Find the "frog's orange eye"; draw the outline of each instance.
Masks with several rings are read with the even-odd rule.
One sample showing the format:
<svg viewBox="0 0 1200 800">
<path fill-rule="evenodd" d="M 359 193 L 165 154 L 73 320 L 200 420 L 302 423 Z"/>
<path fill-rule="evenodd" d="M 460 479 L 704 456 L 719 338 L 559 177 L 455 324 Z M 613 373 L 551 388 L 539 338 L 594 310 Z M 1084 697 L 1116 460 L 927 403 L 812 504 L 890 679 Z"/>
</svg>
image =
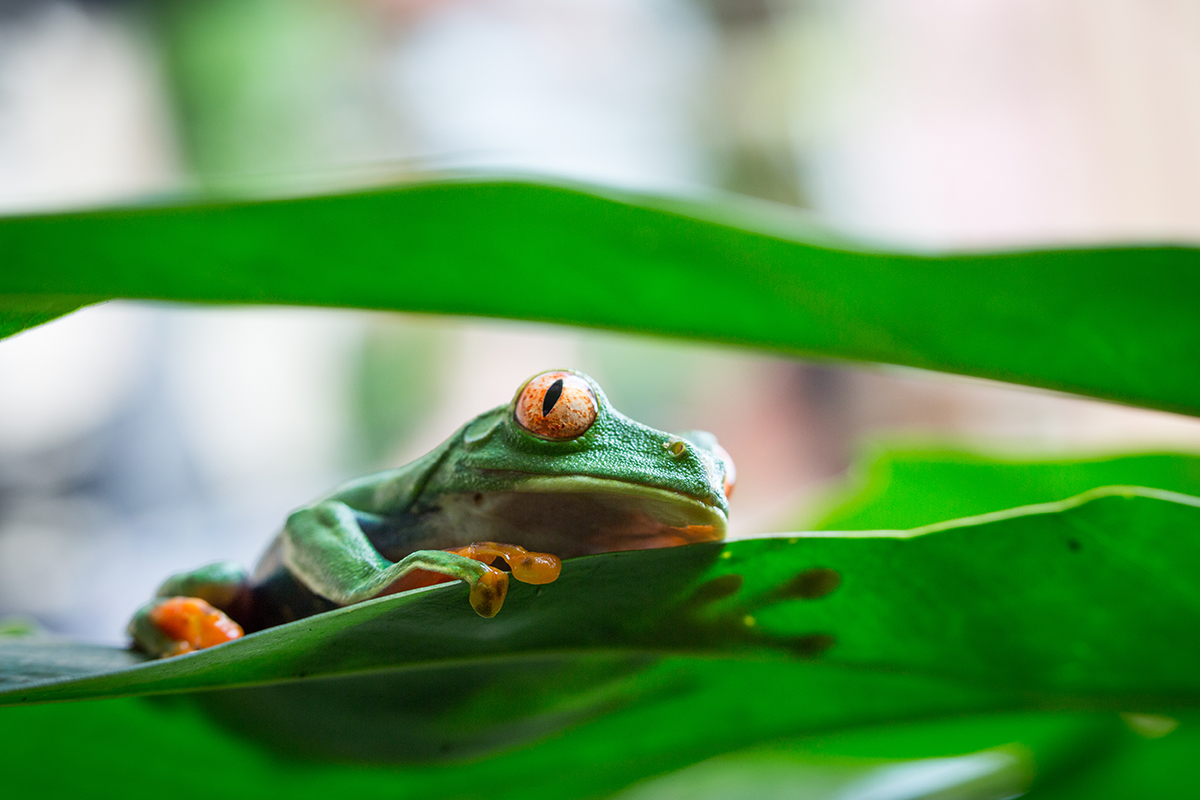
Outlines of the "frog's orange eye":
<svg viewBox="0 0 1200 800">
<path fill-rule="evenodd" d="M 517 423 L 528 432 L 543 439 L 564 440 L 580 436 L 590 428 L 597 416 L 598 405 L 594 392 L 587 381 L 569 372 L 551 371 L 536 376 L 528 381 L 519 392 L 515 402 L 514 415 Z"/>
</svg>

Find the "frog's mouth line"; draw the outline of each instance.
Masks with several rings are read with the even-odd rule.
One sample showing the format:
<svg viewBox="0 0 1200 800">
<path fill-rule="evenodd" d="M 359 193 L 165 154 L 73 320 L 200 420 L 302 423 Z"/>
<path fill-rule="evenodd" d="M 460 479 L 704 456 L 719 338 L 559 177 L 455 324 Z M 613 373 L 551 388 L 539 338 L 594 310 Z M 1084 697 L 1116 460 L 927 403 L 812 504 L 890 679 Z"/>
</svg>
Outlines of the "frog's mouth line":
<svg viewBox="0 0 1200 800">
<path fill-rule="evenodd" d="M 518 483 L 508 490 L 444 496 L 438 499 L 446 521 L 459 531 L 471 531 L 475 540 L 517 544 L 532 550 L 552 553 L 564 558 L 604 552 L 658 548 L 724 539 L 728 517 L 721 508 L 683 493 L 621 481 L 584 476 L 538 477 Z"/>
</svg>

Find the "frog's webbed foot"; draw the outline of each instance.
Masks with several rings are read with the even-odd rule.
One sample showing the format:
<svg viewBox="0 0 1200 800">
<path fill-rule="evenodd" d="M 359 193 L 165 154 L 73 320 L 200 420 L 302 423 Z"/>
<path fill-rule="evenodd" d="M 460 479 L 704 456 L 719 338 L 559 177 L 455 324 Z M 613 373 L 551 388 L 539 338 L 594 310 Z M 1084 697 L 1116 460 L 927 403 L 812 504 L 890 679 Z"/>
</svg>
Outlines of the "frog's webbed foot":
<svg viewBox="0 0 1200 800">
<path fill-rule="evenodd" d="M 170 657 L 221 644 L 243 636 L 243 628 L 223 612 L 201 598 L 177 596 L 157 599 L 140 608 L 129 625 L 128 631 L 136 646 L 149 654 L 160 657 Z"/>
</svg>

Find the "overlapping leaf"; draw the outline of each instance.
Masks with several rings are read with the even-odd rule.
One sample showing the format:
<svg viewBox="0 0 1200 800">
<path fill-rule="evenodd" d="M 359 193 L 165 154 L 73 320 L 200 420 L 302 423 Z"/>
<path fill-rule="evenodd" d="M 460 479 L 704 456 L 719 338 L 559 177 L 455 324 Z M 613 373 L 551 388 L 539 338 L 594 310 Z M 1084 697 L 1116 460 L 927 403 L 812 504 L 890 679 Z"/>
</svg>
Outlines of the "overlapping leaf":
<svg viewBox="0 0 1200 800">
<path fill-rule="evenodd" d="M 1200 255 L 1187 247 L 1126 247 L 936 256 L 891 252 L 845 244 L 779 215 L 768 225 L 764 211 L 515 182 L 445 182 L 344 196 L 119 210 L 0 220 L 0 296 L 8 295 L 0 336 L 82 304 L 117 297 L 199 302 L 304 304 L 510 317 L 663 334 L 827 357 L 895 363 L 1017 382 L 1195 414 L 1200 412 L 1200 332 L 1193 301 L 1200 293 Z"/>
</svg>

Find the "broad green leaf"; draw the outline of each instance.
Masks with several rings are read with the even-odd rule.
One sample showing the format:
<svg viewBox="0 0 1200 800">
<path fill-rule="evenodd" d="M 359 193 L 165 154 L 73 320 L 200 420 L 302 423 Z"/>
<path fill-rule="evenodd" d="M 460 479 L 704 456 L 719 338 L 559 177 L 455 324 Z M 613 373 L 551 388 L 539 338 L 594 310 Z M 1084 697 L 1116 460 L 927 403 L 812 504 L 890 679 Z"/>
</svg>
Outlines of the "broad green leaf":
<svg viewBox="0 0 1200 800">
<path fill-rule="evenodd" d="M 949 800 L 997 800 L 1021 796 L 1032 782 L 1021 748 L 1012 747 L 960 756 L 906 762 L 863 764 L 847 761 L 832 763 L 776 748 L 738 753 L 706 761 L 616 795 L 617 800 L 726 800 L 730 798 L 768 798 L 772 800 L 865 800 L 932 797 Z"/>
<path fill-rule="evenodd" d="M 275 685 L 213 691 L 196 696 L 216 719 L 285 753 L 394 760 L 405 745 L 460 758 L 503 744 L 510 748 L 476 763 L 342 771 L 314 764 L 279 784 L 299 796 L 388 786 L 389 796 L 473 796 L 483 780 L 492 796 L 599 796 L 643 778 L 777 737 L 932 716 L 1028 708 L 1170 711 L 1200 702 L 1200 680 L 1195 673 L 1200 607 L 1197 586 L 1200 500 L 1148 490 L 1111 489 L 1066 502 L 912 532 L 806 536 L 600 556 L 570 562 L 558 584 L 516 593 L 492 623 L 472 618 L 459 587 L 439 587 L 384 599 L 274 629 L 196 655 L 57 682 L 13 686 L 3 696 L 10 702 L 207 688 L 276 680 Z M 188 707 L 149 712 L 134 704 L 4 709 L 4 759 L 27 753 L 30 741 L 52 742 L 77 708 L 110 710 L 103 718 L 120 732 L 124 769 L 151 776 L 180 730 L 193 732 L 192 747 L 233 760 L 248 791 L 280 780 L 278 761 L 226 743 Z M 685 575 L 646 614 L 626 616 L 654 596 L 649 574 Z M 814 569 L 836 571 L 842 585 L 817 598 L 830 585 Z M 518 665 L 525 682 L 504 681 L 506 667 Z M 145 715 L 175 714 L 166 730 Z M 549 728 L 574 723 L 546 739 Z M 623 605 L 624 590 L 640 596 Z"/>
<path fill-rule="evenodd" d="M 484 758 L 473 765 L 429 765 L 369 773 L 404 777 L 394 796 L 470 796 L 485 779 L 496 796 L 594 796 L 723 753 L 783 737 L 937 716 L 1019 710 L 1132 710 L 1167 713 L 1200 705 L 1200 678 L 1194 668 L 1200 646 L 1200 499 L 1151 490 L 1116 487 L 1062 502 L 907 532 L 820 534 L 598 556 L 569 561 L 559 582 L 543 588 L 517 587 L 501 615 L 488 622 L 470 614 L 461 586 L 444 586 L 386 598 L 277 628 L 199 654 L 57 681 L 25 682 L 0 692 L 7 704 L 206 689 L 195 701 L 230 728 L 285 754 L 341 759 Z M 11 682 L 30 668 L 29 647 L 19 667 L 0 645 L 0 664 Z M 5 709 L 0 719 L 42 725 L 31 709 Z M 259 764 L 245 769 L 268 776 L 273 768 Z"/>
<path fill-rule="evenodd" d="M 56 682 L 26 682 L 0 691 L 0 703 L 17 703 L 243 686 L 299 679 L 521 659 L 542 660 L 595 654 L 640 656 L 691 653 L 711 656 L 794 661 L 828 667 L 920 674 L 1087 704 L 1123 697 L 1168 708 L 1200 697 L 1190 638 L 1200 626 L 1200 526 L 1200 499 L 1148 489 L 1109 486 L 1060 503 L 1035 506 L 903 532 L 819 533 L 709 545 L 607 554 L 570 560 L 557 583 L 542 588 L 517 583 L 499 617 L 487 621 L 465 611 L 464 586 L 454 584 L 382 598 L 264 631 L 204 652 Z M 10 681 L 24 679 L 9 657 L 1 673 Z"/>
<path fill-rule="evenodd" d="M 0 664 L 0 691 L 13 690 L 46 682 L 112 672 L 140 664 L 145 658 L 132 651 L 77 642 L 45 635 L 31 629 L 27 632 L 17 628 L 11 631 L 0 629 L 0 652 L 3 660 Z"/>
<path fill-rule="evenodd" d="M 1149 486 L 1195 494 L 1200 486 L 1200 457 L 1182 454 L 1157 454 L 1049 460 L 1006 458 L 947 447 L 886 445 L 876 446 L 854 467 L 852 483 L 826 499 L 825 510 L 797 521 L 796 525 L 834 530 L 909 527 L 972 514 L 982 514 L 1021 504 L 1051 501 L 1074 494 L 1090 486 L 1119 483 Z M 1172 796 L 1194 776 L 1186 758 L 1173 763 L 1178 754 L 1177 739 L 1165 745 L 1146 743 L 1120 724 L 1118 738 L 1104 737 L 1064 754 L 1055 752 L 1068 742 L 1032 741 L 1026 732 L 1010 741 L 1021 743 L 1019 750 L 1037 752 L 1033 796 L 1106 798 Z M 940 754 L 918 752 L 923 738 L 920 726 L 905 725 L 895 730 L 901 754 L 924 756 Z M 799 769 L 811 769 L 812 743 L 801 749 Z M 731 769 L 734 774 L 741 772 L 742 764 L 734 754 Z M 775 764 L 775 774 L 786 773 L 786 765 Z M 1105 732 L 1103 721 L 1099 719 L 1097 733 Z M 918 753 L 903 748 L 917 743 Z M 985 732 L 990 725 L 978 718 Z M 1151 756 L 1154 767 L 1144 765 Z"/>
<path fill-rule="evenodd" d="M 511 742 L 502 753 L 475 762 L 337 769 L 327 762 L 346 760 L 346 753 L 333 749 L 316 758 L 307 734 L 325 731 L 318 743 L 336 745 L 344 734 L 377 748 L 365 754 L 383 762 L 379 752 L 408 734 L 401 728 L 412 719 L 398 714 L 382 720 L 371 713 L 376 706 L 391 707 L 392 696 L 378 694 L 369 704 L 353 682 L 347 684 L 349 719 L 322 705 L 310 710 L 300 705 L 314 693 L 292 694 L 293 704 L 284 717 L 272 720 L 268 715 L 281 707 L 254 695 L 267 689 L 237 690 L 221 708 L 211 706 L 212 693 L 194 698 L 206 702 L 211 717 L 200 717 L 194 704 L 176 696 L 159 699 L 152 707 L 126 700 L 0 708 L 0 774 L 18 774 L 37 752 L 58 752 L 63 769 L 35 776 L 42 786 L 120 785 L 123 797 L 149 796 L 168 784 L 183 798 L 213 791 L 203 774 L 237 776 L 232 785 L 221 784 L 223 796 L 250 797 L 268 787 L 295 797 L 318 797 L 370 789 L 390 797 L 600 797 L 640 779 L 771 738 L 798 734 L 815 722 L 822 729 L 886 717 L 917 718 L 997 705 L 996 693 L 927 678 L 877 673 L 860 676 L 840 670 L 770 661 L 669 658 L 659 662 L 640 678 L 636 700 L 537 742 Z M 486 709 L 495 715 L 520 715 L 522 698 L 504 693 Z M 474 689 L 469 683 L 433 685 L 447 703 Z M 290 684 L 294 689 L 329 684 L 325 699 L 339 690 L 344 682 L 315 681 Z M 182 762 L 193 765 L 177 784 L 163 783 Z M 246 742 L 221 735 L 211 719 L 221 720 Z M 252 745 L 265 743 L 284 754 L 283 761 Z M 122 777 L 130 775 L 150 786 L 132 785 Z M 241 704 L 241 716 L 230 718 L 226 712 Z M 274 722 L 278 726 L 264 738 L 263 728 Z M 427 744 L 439 750 L 443 740 L 433 738 Z M 802 707 L 808 725 L 794 717 Z M 248 720 L 257 722 L 257 729 L 240 727 Z M 297 738 L 308 749 L 295 749 Z"/>
<path fill-rule="evenodd" d="M 1200 766 L 1191 754 L 1199 742 L 1195 731 L 1190 730 L 1165 742 L 1137 737 L 1114 715 L 1046 714 L 981 717 L 904 725 L 890 732 L 902 741 L 966 733 L 968 738 L 947 751 L 953 754 L 900 761 L 844 755 L 845 749 L 876 738 L 876 730 L 844 733 L 832 753 L 812 738 L 782 740 L 714 758 L 657 779 L 652 779 L 616 795 L 619 800 L 719 800 L 730 797 L 807 798 L 811 800 L 875 800 L 882 798 L 940 798 L 962 800 L 1015 797 L 1108 800 L 1190 797 L 1200 777 Z M 963 744 L 989 741 L 990 747 L 970 752 Z M 1194 722 L 1195 713 L 1188 713 L 1184 722 Z"/>
<path fill-rule="evenodd" d="M 1160 738 L 1150 738 L 1127 731 L 1122 739 L 1105 750 L 1105 759 L 1097 762 L 1092 769 L 1082 770 L 1035 788 L 1027 797 L 1031 800 L 1122 800 L 1129 797 L 1144 800 L 1172 800 L 1194 796 L 1200 783 L 1200 760 L 1195 757 L 1200 748 L 1200 714 L 1192 711 L 1178 714 L 1179 728 Z"/>
<path fill-rule="evenodd" d="M 1018 796 L 1033 787 L 1057 783 L 1087 770 L 1130 739 L 1128 729 L 1115 714 L 1035 713 L 978 715 L 838 731 L 799 738 L 782 739 L 716 757 L 664 776 L 644 781 L 617 796 L 621 800 L 723 800 L 728 797 L 800 798 L 850 800 L 878 800 L 882 798 L 957 798 L 961 800 Z"/>
<path fill-rule="evenodd" d="M 0 340 L 23 330 L 43 324 L 79 308 L 86 301 L 60 297 L 37 295 L 25 296 L 0 294 Z"/>
<path fill-rule="evenodd" d="M 1063 500 L 1099 486 L 1126 485 L 1149 487 L 1200 496 L 1200 455 L 1172 453 L 1063 458 L 1053 460 L 1003 457 L 947 447 L 885 445 L 875 447 L 853 466 L 851 483 L 828 498 L 823 509 L 794 521 L 797 530 L 846 530 L 905 529 L 1022 506 Z"/>
<path fill-rule="evenodd" d="M 280 759 L 225 733 L 190 704 L 169 697 L 153 703 L 134 699 L 4 709 L 0 724 L 0 773 L 13 797 L 53 796 L 159 798 L 167 785 L 175 798 L 210 798 L 218 786 L 222 797 L 255 799 L 270 795 L 327 800 L 330 796 L 431 797 L 598 797 L 622 784 L 610 775 L 614 771 L 629 779 L 622 765 L 602 762 L 607 753 L 603 748 L 590 760 L 582 742 L 548 742 L 478 763 L 430 767 L 363 767 Z M 1037 755 L 1033 766 L 1039 776 L 1053 776 L 1077 755 L 1111 751 L 1111 724 L 1087 715 L 1069 714 L 1057 719 L 1021 715 L 846 732 L 803 740 L 786 740 L 762 749 L 790 752 L 818 763 L 878 763 L 882 759 L 929 755 L 920 746 L 888 744 L 908 737 L 941 739 L 959 733 L 954 747 L 940 752 L 958 754 L 1015 740 L 1032 741 Z M 725 715 L 725 706 L 713 709 L 725 726 L 744 724 L 746 717 Z M 38 768 L 53 753 L 55 769 Z"/>
<path fill-rule="evenodd" d="M 0 220 L 0 294 L 89 302 L 118 297 L 200 302 L 306 304 L 522 318 L 686 337 L 806 355 L 901 364 L 1034 385 L 1193 414 L 1200 413 L 1200 331 L 1194 307 L 1200 288 L 1197 251 L 1186 247 L 1120 247 L 937 256 L 898 253 L 844 244 L 760 209 L 692 203 L 517 182 L 445 182 L 343 196 L 119 210 Z"/>
</svg>

